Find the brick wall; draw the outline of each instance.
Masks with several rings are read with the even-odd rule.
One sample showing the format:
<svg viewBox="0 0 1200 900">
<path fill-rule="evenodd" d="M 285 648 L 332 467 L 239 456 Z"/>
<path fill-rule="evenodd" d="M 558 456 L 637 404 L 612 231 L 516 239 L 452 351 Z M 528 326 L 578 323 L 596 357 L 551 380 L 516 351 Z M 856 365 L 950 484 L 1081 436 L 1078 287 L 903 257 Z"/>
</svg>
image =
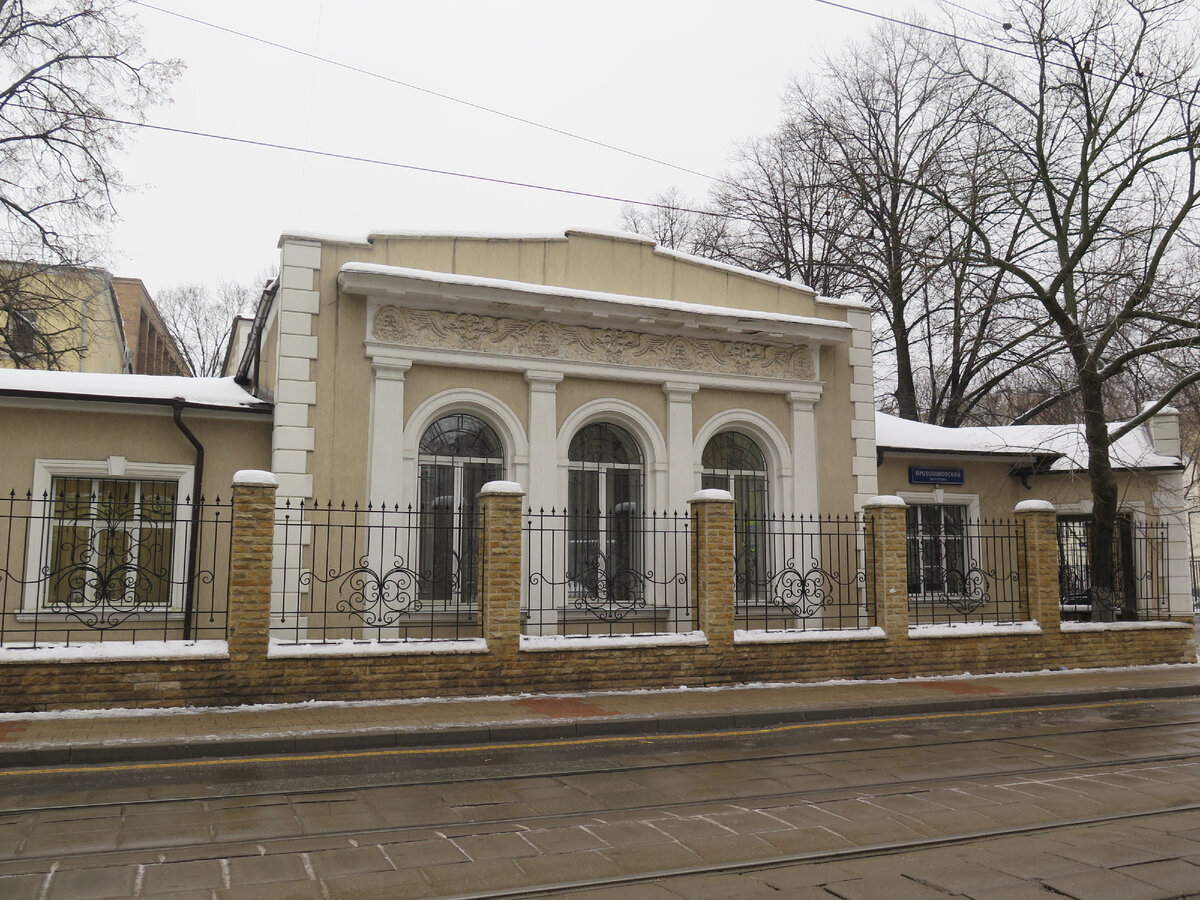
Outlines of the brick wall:
<svg viewBox="0 0 1200 900">
<path fill-rule="evenodd" d="M 269 657 L 267 651 L 275 490 L 266 478 L 241 478 L 235 488 L 228 658 L 0 664 L 0 710 L 15 711 L 71 707 L 217 705 L 321 699 L 342 700 L 481 695 L 492 693 L 717 685 L 762 681 L 810 681 L 834 678 L 869 678 L 1196 662 L 1191 620 L 1181 620 L 1176 628 L 1112 628 L 1099 631 L 1061 631 L 1058 620 L 1057 559 L 1053 508 L 1027 504 L 1017 514 L 1027 529 L 1021 567 L 1032 616 L 1041 623 L 1041 632 L 957 637 L 918 637 L 908 628 L 904 509 L 895 499 L 881 498 L 866 508 L 868 584 L 885 637 L 871 640 L 810 640 L 780 643 L 740 643 L 733 641 L 733 504 L 709 493 L 693 502 L 694 535 L 691 580 L 698 623 L 707 636 L 707 645 L 520 651 L 521 495 L 510 487 L 480 497 L 484 526 L 481 576 L 483 626 L 489 649 L 483 653 L 407 653 L 361 657 Z"/>
</svg>

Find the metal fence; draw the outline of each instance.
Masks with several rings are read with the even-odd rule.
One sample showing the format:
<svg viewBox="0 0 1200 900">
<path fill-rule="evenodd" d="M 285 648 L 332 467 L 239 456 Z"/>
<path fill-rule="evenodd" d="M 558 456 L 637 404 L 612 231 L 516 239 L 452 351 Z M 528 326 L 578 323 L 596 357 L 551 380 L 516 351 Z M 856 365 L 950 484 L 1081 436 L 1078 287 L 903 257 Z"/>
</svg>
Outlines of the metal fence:
<svg viewBox="0 0 1200 900">
<path fill-rule="evenodd" d="M 479 571 L 480 516 L 475 506 L 452 508 L 437 505 L 426 508 L 288 503 L 276 511 L 276 583 L 272 601 L 272 637 L 283 643 L 305 644 L 353 641 L 394 642 L 401 641 L 464 640 L 480 636 Z"/>
<path fill-rule="evenodd" d="M 1063 619 L 1081 621 L 1158 620 L 1170 618 L 1168 583 L 1168 534 L 1166 524 L 1140 522 L 1123 516 L 1115 522 L 1110 551 L 1097 561 L 1096 523 L 1088 517 L 1063 517 L 1057 521 L 1060 601 Z M 1097 565 L 1106 566 L 1111 573 L 1111 585 L 1101 585 L 1093 568 Z"/>
<path fill-rule="evenodd" d="M 736 517 L 735 522 L 735 627 L 746 630 L 786 631 L 872 628 L 876 623 L 875 612 L 866 592 L 865 550 L 868 526 L 861 517 L 778 517 L 756 518 Z"/>
<path fill-rule="evenodd" d="M 639 514 L 631 510 L 618 509 L 606 512 L 528 512 L 524 519 L 527 591 L 524 628 L 525 634 L 576 637 L 600 635 L 615 637 L 637 634 L 664 634 L 690 631 L 697 627 L 688 587 L 690 517 L 678 514 Z"/>
<path fill-rule="evenodd" d="M 908 514 L 907 541 L 907 561 L 910 622 L 916 625 L 982 623 L 1010 623 L 1028 621 L 1029 613 L 1024 574 L 1020 571 L 1020 560 L 1024 553 L 1025 532 L 1021 523 L 1005 520 L 969 520 L 962 516 L 922 516 L 918 509 L 910 507 Z"/>
<path fill-rule="evenodd" d="M 231 530 L 231 505 L 227 502 L 176 498 L 174 482 L 104 480 L 94 483 L 89 479 L 85 490 L 66 489 L 38 496 L 12 491 L 0 500 L 0 645 L 7 650 L 52 648 L 106 642 L 225 640 L 227 630 L 227 604 Z"/>
</svg>

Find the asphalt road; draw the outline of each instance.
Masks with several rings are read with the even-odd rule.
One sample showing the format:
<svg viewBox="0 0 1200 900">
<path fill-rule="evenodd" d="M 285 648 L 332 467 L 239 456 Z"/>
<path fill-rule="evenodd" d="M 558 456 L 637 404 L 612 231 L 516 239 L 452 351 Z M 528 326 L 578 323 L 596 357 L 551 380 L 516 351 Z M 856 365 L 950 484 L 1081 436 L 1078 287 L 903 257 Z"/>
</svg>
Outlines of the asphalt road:
<svg viewBox="0 0 1200 900">
<path fill-rule="evenodd" d="M 0 784 L 0 898 L 59 900 L 114 897 L 361 898 L 451 897 L 788 898 L 1157 898 L 1200 895 L 1200 701 L 1156 700 L 1011 711 L 986 711 L 788 726 L 757 731 L 662 738 L 631 737 L 246 759 L 3 771 Z"/>
</svg>

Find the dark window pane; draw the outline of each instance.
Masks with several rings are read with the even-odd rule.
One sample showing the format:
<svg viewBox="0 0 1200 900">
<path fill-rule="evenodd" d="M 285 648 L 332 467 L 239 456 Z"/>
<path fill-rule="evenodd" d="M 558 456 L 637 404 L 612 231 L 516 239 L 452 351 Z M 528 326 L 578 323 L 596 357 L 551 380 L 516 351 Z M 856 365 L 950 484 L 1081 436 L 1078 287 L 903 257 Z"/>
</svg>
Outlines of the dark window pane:
<svg viewBox="0 0 1200 900">
<path fill-rule="evenodd" d="M 633 465 L 641 465 L 643 456 L 636 441 L 626 430 L 610 423 L 592 423 L 579 430 L 573 437 L 569 447 L 568 458 L 573 462 L 603 463 Z"/>
<path fill-rule="evenodd" d="M 467 414 L 453 414 L 439 419 L 427 428 L 422 437 L 419 450 L 422 455 L 490 459 L 502 459 L 502 443 L 494 430 L 482 420 Z"/>
</svg>

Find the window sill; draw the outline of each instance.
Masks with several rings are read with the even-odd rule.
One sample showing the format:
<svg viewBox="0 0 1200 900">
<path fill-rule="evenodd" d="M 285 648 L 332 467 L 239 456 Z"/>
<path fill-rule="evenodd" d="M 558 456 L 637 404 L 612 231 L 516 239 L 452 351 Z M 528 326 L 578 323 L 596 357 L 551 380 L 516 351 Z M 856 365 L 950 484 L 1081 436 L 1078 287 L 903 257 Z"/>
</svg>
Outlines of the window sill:
<svg viewBox="0 0 1200 900">
<path fill-rule="evenodd" d="M 910 625 L 908 631 L 909 639 L 933 639 L 956 638 L 989 637 L 1007 635 L 1032 634 L 1043 634 L 1040 625 L 1035 619 L 1025 622 L 995 623 L 955 623 Z"/>
<path fill-rule="evenodd" d="M 519 649 L 523 652 L 542 652 L 644 648 L 680 646 L 708 646 L 707 637 L 702 631 L 666 634 L 633 635 L 629 634 L 577 636 L 553 635 L 521 635 Z"/>
<path fill-rule="evenodd" d="M 60 644 L 41 644 L 34 648 L 9 645 L 0 648 L 0 664 L 42 664 L 131 660 L 227 659 L 229 654 L 227 642 L 210 640 L 194 641 L 144 641 L 130 642 L 107 640 L 99 642 L 66 645 Z"/>
<path fill-rule="evenodd" d="M 1060 632 L 1098 632 L 1120 630 L 1186 629 L 1194 629 L 1193 624 L 1169 620 L 1149 620 L 1145 621 L 1079 622 L 1060 622 Z"/>
<path fill-rule="evenodd" d="M 73 624 L 78 627 L 88 627 L 80 621 L 87 615 L 76 615 L 58 612 L 25 610 L 14 613 L 14 618 L 21 623 Z M 131 623 L 131 627 L 139 626 L 145 623 L 181 622 L 184 618 L 182 610 L 151 610 L 133 614 L 126 621 Z"/>
<path fill-rule="evenodd" d="M 488 648 L 485 638 L 472 638 L 460 640 L 356 640 L 350 639 L 317 643 L 286 643 L 277 638 L 271 638 L 268 650 L 268 658 L 287 658 L 327 656 L 348 657 L 373 656 L 470 654 L 488 653 Z"/>
<path fill-rule="evenodd" d="M 734 644 L 759 644 L 804 642 L 885 640 L 887 636 L 884 630 L 878 626 L 858 629 L 836 629 L 784 630 L 777 631 L 763 630 L 734 630 Z"/>
</svg>

